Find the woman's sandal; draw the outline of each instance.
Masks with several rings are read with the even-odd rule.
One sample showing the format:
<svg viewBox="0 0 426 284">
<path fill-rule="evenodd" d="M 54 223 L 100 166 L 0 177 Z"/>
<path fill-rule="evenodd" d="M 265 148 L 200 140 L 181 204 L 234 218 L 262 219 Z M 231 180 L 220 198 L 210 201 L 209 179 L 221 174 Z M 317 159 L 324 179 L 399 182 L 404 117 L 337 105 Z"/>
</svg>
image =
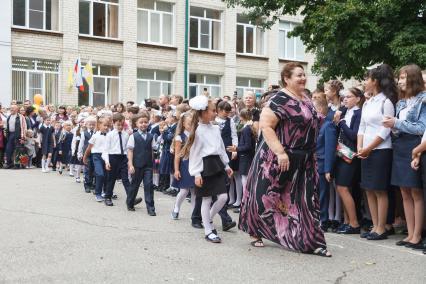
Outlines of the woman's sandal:
<svg viewBox="0 0 426 284">
<path fill-rule="evenodd" d="M 221 243 L 221 239 L 215 234 L 212 231 L 211 233 L 205 236 L 205 239 L 210 242 L 215 243 Z"/>
<path fill-rule="evenodd" d="M 324 248 L 318 248 L 311 253 L 314 255 L 325 257 L 332 257 L 331 253 L 329 251 Z"/>
<path fill-rule="evenodd" d="M 260 248 L 264 247 L 264 243 L 263 243 L 262 239 L 257 239 L 255 240 L 251 242 L 250 241 L 251 246 L 255 247 Z"/>
</svg>

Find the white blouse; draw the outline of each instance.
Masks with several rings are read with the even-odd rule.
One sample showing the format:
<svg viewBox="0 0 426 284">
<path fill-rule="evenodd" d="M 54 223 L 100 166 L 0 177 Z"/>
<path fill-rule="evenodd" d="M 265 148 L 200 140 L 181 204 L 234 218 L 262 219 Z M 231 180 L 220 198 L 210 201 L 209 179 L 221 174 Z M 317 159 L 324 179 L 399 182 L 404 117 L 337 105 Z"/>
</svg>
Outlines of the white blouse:
<svg viewBox="0 0 426 284">
<path fill-rule="evenodd" d="M 194 142 L 190 150 L 189 159 L 189 172 L 191 176 L 197 177 L 201 176 L 201 172 L 203 172 L 203 158 L 208 156 L 215 155 L 219 155 L 227 170 L 229 167 L 229 161 L 223 141 L 221 137 L 219 126 L 211 124 L 205 124 L 200 122 L 195 133 Z"/>
<path fill-rule="evenodd" d="M 358 135 L 363 135 L 363 147 L 367 147 L 369 145 L 374 141 L 377 136 L 385 140 L 374 149 L 388 149 L 392 148 L 391 136 L 390 135 L 391 129 L 383 126 L 383 122 L 384 116 L 394 117 L 395 113 L 395 109 L 392 103 L 383 93 L 380 93 L 375 96 L 371 97 L 368 101 L 364 103 L 362 110 L 361 120 L 359 128 Z"/>
<path fill-rule="evenodd" d="M 359 107 L 357 106 L 355 106 L 350 109 L 348 109 L 344 117 L 345 123 L 348 127 L 350 127 L 351 121 L 354 114 L 354 111 L 359 109 Z"/>
</svg>

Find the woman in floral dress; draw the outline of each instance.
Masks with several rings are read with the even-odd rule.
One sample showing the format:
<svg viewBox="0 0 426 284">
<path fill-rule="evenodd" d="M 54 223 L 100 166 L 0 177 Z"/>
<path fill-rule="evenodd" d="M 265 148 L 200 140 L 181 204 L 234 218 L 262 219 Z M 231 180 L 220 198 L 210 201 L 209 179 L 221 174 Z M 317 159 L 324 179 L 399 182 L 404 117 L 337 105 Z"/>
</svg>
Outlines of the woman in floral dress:
<svg viewBox="0 0 426 284">
<path fill-rule="evenodd" d="M 280 75 L 285 88 L 270 99 L 269 104 L 262 112 L 260 120 L 260 126 L 262 134 L 248 177 L 247 185 L 244 190 L 239 223 L 239 228 L 249 234 L 254 240 L 251 244 L 256 247 L 263 247 L 262 237 L 268 239 L 288 249 L 328 257 L 332 256 L 326 249 L 324 234 L 320 228 L 319 213 L 319 202 L 317 188 L 318 178 L 314 153 L 321 120 L 314 109 L 311 100 L 304 95 L 306 79 L 302 65 L 295 63 L 287 63 Z"/>
</svg>

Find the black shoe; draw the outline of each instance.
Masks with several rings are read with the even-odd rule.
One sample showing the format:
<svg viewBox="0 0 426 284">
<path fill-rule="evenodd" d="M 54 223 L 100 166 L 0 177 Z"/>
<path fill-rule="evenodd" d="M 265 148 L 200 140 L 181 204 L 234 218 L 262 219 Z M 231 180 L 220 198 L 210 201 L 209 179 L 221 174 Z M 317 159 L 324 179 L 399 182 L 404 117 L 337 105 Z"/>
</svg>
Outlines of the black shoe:
<svg viewBox="0 0 426 284">
<path fill-rule="evenodd" d="M 391 229 L 387 230 L 386 231 L 387 236 L 395 235 L 395 230 L 392 226 Z"/>
<path fill-rule="evenodd" d="M 361 233 L 360 236 L 362 238 L 368 238 L 368 237 L 370 234 L 369 230 L 368 232 Z"/>
<path fill-rule="evenodd" d="M 349 225 L 348 225 L 343 229 L 336 232 L 339 234 L 360 234 L 361 227 L 360 226 L 356 227 L 356 228 Z"/>
<path fill-rule="evenodd" d="M 147 211 L 149 216 L 156 216 L 156 213 L 154 209 L 148 209 Z"/>
<path fill-rule="evenodd" d="M 394 244 L 397 246 L 404 246 L 408 244 L 408 242 L 401 240 L 397 242 Z"/>
<path fill-rule="evenodd" d="M 178 191 L 177 190 L 173 190 L 170 194 L 171 196 L 176 197 L 178 195 Z"/>
<path fill-rule="evenodd" d="M 193 227 L 197 229 L 203 229 L 203 227 L 201 223 L 192 223 L 192 227 Z"/>
<path fill-rule="evenodd" d="M 414 243 L 408 242 L 407 243 L 405 246 L 405 247 L 415 249 L 424 249 L 423 244 L 421 239 L 418 243 Z"/>
<path fill-rule="evenodd" d="M 367 240 L 382 240 L 387 239 L 387 237 L 386 230 L 385 232 L 379 235 L 378 233 L 374 232 L 368 235 Z"/>
<path fill-rule="evenodd" d="M 235 221 L 231 221 L 233 222 L 226 223 L 222 225 L 222 229 L 223 231 L 227 231 L 235 227 L 237 226 L 235 225 L 237 225 Z"/>
<path fill-rule="evenodd" d="M 127 210 L 130 211 L 135 211 L 135 208 L 133 207 L 129 207 L 128 205 Z"/>
<path fill-rule="evenodd" d="M 85 186 L 85 191 L 86 193 L 90 193 L 91 191 L 91 189 L 89 187 Z"/>
<path fill-rule="evenodd" d="M 332 220 L 331 223 L 330 227 L 332 232 L 336 233 L 340 226 L 341 226 L 340 222 L 336 220 Z"/>
<path fill-rule="evenodd" d="M 136 198 L 134 202 L 134 206 L 142 202 L 143 199 L 141 197 L 137 197 L 139 198 Z"/>
<path fill-rule="evenodd" d="M 112 197 L 112 199 L 116 200 L 117 198 L 118 200 L 118 196 L 115 194 L 113 194 Z"/>
<path fill-rule="evenodd" d="M 233 213 L 240 213 L 240 208 L 237 208 L 233 210 Z"/>
<path fill-rule="evenodd" d="M 173 220 L 178 220 L 179 218 L 179 212 L 176 212 L 172 211 L 171 216 Z"/>
<path fill-rule="evenodd" d="M 104 201 L 105 205 L 108 206 L 113 206 L 113 203 L 111 199 L 110 198 L 106 198 Z"/>
<path fill-rule="evenodd" d="M 327 220 L 328 221 L 321 222 L 321 223 L 320 227 L 323 232 L 327 232 L 331 225 L 331 221 Z"/>
</svg>

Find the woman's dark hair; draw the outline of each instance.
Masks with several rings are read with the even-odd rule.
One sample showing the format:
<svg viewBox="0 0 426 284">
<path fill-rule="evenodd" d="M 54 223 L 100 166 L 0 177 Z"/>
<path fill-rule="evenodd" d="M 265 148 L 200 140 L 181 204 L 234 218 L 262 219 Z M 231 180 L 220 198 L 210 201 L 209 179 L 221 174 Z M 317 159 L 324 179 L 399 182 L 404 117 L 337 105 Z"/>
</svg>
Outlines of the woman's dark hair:
<svg viewBox="0 0 426 284">
<path fill-rule="evenodd" d="M 118 107 L 121 107 L 122 110 L 119 112 L 122 113 L 126 111 L 126 108 L 123 103 L 117 103 L 114 107 L 116 112 L 117 111 L 118 113 Z"/>
<path fill-rule="evenodd" d="M 33 112 L 35 111 L 35 107 L 31 106 L 29 106 L 27 107 L 25 113 L 26 111 L 26 116 L 30 116 L 32 112 Z"/>
<path fill-rule="evenodd" d="M 288 62 L 283 68 L 281 74 L 281 78 L 282 84 L 285 88 L 286 87 L 285 78 L 291 78 L 291 76 L 293 73 L 294 69 L 299 68 L 304 69 L 302 65 L 300 63 L 294 62 Z"/>
<path fill-rule="evenodd" d="M 401 95 L 406 98 L 412 97 L 415 96 L 426 89 L 424 87 L 424 82 L 422 74 L 422 71 L 420 67 L 414 64 L 410 64 L 412 65 L 407 65 L 402 67 L 399 71 L 398 78 L 401 74 L 405 73 L 406 75 L 406 89 L 405 91 L 401 91 Z"/>
<path fill-rule="evenodd" d="M 64 110 L 64 111 L 63 115 L 67 115 L 67 111 L 65 106 L 62 105 L 57 108 L 60 109 Z"/>
<path fill-rule="evenodd" d="M 382 64 L 377 67 L 372 69 L 368 72 L 367 77 L 377 81 L 378 85 L 379 92 L 383 92 L 386 97 L 394 104 L 396 104 L 398 97 L 398 91 L 394 76 L 394 71 L 388 64 Z"/>
<path fill-rule="evenodd" d="M 227 101 L 223 101 L 223 100 L 219 102 L 217 106 L 217 110 L 228 112 L 232 111 L 232 108 L 231 103 L 230 105 Z"/>
<path fill-rule="evenodd" d="M 358 104 L 358 107 L 362 108 L 363 105 L 365 101 L 365 97 L 363 93 L 360 89 L 353 87 L 351 88 L 350 88 L 347 90 L 355 96 L 355 97 L 360 98 L 360 100 Z"/>
</svg>

